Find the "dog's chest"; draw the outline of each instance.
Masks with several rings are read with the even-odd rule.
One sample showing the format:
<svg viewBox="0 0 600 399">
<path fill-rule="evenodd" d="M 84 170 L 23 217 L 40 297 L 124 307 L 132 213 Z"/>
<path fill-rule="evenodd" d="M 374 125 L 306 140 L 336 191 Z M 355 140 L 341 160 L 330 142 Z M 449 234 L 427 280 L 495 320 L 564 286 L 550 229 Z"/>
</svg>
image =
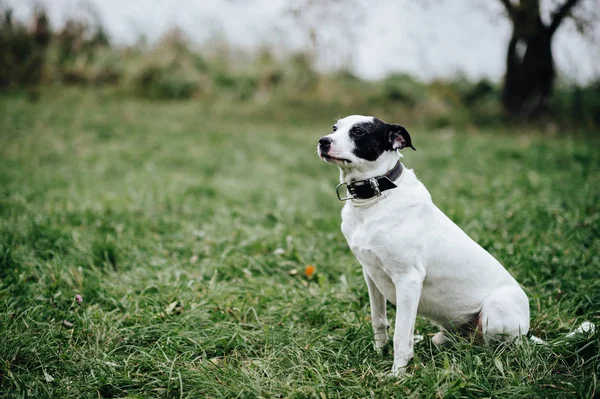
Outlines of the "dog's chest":
<svg viewBox="0 0 600 399">
<path fill-rule="evenodd" d="M 341 228 L 349 246 L 357 258 L 364 264 L 366 263 L 380 266 L 386 262 L 382 259 L 383 251 L 386 247 L 386 225 L 385 220 L 381 220 L 381 212 L 369 212 L 369 210 L 362 210 L 356 211 L 352 209 L 345 208 L 342 213 L 342 224 Z"/>
<path fill-rule="evenodd" d="M 363 257 L 368 257 L 371 261 L 373 257 L 372 251 L 375 249 L 376 245 L 374 241 L 375 236 L 374 231 L 377 227 L 376 222 L 371 222 L 369 216 L 363 215 L 365 214 L 348 211 L 345 208 L 342 214 L 342 224 L 341 228 L 349 246 L 355 255 L 360 258 Z"/>
<path fill-rule="evenodd" d="M 395 287 L 390 277 L 392 264 L 389 260 L 389 251 L 385 249 L 386 245 L 384 233 L 378 225 L 372 221 L 357 219 L 347 214 L 343 215 L 342 230 L 350 248 L 362 266 L 364 270 L 375 283 L 380 291 L 390 302 L 395 303 Z"/>
<path fill-rule="evenodd" d="M 361 208 L 355 208 L 350 204 L 346 204 L 342 211 L 342 222 L 341 229 L 349 245 L 353 251 L 357 250 L 363 252 L 375 251 L 379 253 L 387 253 L 394 250 L 389 237 L 401 235 L 404 227 L 403 216 L 397 209 L 390 209 L 389 204 L 382 201 L 369 207 Z"/>
<path fill-rule="evenodd" d="M 349 245 L 353 253 L 357 258 L 363 266 L 370 270 L 384 270 L 384 265 L 380 255 L 375 248 L 371 245 L 369 245 L 369 242 L 360 238 L 355 238 Z"/>
</svg>

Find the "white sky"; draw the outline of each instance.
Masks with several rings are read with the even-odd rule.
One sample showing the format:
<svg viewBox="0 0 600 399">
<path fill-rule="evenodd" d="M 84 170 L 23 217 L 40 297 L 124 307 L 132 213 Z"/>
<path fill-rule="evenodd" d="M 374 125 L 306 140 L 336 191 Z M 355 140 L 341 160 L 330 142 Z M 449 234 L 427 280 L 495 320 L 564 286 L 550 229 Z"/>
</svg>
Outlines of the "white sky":
<svg viewBox="0 0 600 399">
<path fill-rule="evenodd" d="M 285 12 L 290 6 L 305 1 L 297 0 L 36 0 L 48 10 L 53 25 L 58 26 L 70 15 L 82 15 L 87 6 L 97 11 L 112 40 L 117 43 L 133 44 L 140 35 L 145 35 L 151 43 L 175 25 L 180 27 L 194 39 L 201 43 L 216 37 L 227 40 L 236 46 L 249 47 L 268 44 L 280 51 L 309 47 L 310 28 L 315 29 L 319 64 L 323 69 L 348 64 L 361 76 L 367 78 L 379 78 L 390 72 L 407 72 L 425 79 L 451 76 L 461 73 L 473 78 L 487 77 L 497 81 L 503 76 L 506 47 L 511 32 L 509 23 L 502 15 L 502 9 L 498 0 L 424 0 L 420 1 L 400 0 L 349 0 L 341 6 L 325 7 L 319 5 L 309 13 L 295 19 Z M 573 22 L 565 23 L 554 37 L 553 50 L 559 73 L 569 81 L 582 83 L 600 77 L 600 19 L 593 33 L 585 39 L 576 33 Z M 27 18 L 35 1 L 25 0 L 0 0 L 14 8 L 17 17 Z M 591 7 L 598 6 L 598 0 L 582 0 L 583 6 Z"/>
</svg>

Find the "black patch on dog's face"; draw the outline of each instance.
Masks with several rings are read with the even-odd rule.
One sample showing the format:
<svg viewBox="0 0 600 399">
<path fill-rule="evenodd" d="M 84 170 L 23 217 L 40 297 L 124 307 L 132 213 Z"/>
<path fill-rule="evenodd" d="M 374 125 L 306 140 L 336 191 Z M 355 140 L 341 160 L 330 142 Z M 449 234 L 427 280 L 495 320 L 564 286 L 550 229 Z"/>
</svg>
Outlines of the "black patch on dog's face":
<svg viewBox="0 0 600 399">
<path fill-rule="evenodd" d="M 388 125 L 382 121 L 376 118 L 371 122 L 364 122 L 353 125 L 349 132 L 349 136 L 353 141 L 355 145 L 353 152 L 355 156 L 370 161 L 375 161 L 386 151 L 392 150 L 392 143 L 390 143 L 387 131 L 388 129 Z"/>
</svg>

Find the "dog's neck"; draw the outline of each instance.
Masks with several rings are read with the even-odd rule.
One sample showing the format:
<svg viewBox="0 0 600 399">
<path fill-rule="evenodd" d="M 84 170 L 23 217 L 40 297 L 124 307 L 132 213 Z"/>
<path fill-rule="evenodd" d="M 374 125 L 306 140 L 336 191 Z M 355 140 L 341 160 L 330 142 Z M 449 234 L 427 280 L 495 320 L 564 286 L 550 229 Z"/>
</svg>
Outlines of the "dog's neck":
<svg viewBox="0 0 600 399">
<path fill-rule="evenodd" d="M 398 161 L 399 155 L 395 150 L 383 153 L 376 162 L 370 162 L 360 165 L 351 165 L 340 167 L 340 182 L 343 183 L 350 184 L 356 181 L 365 180 L 384 175 L 389 171 L 392 170 Z"/>
</svg>

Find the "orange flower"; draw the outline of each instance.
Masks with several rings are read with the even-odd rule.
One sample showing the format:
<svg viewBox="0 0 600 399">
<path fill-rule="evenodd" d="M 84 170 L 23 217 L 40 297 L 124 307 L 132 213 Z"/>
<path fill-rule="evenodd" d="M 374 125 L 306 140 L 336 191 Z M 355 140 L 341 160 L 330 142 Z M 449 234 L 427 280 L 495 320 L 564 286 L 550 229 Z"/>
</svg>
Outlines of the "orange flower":
<svg viewBox="0 0 600 399">
<path fill-rule="evenodd" d="M 305 269 L 305 274 L 307 278 L 311 278 L 315 272 L 316 270 L 316 268 L 312 265 L 308 265 Z"/>
</svg>

